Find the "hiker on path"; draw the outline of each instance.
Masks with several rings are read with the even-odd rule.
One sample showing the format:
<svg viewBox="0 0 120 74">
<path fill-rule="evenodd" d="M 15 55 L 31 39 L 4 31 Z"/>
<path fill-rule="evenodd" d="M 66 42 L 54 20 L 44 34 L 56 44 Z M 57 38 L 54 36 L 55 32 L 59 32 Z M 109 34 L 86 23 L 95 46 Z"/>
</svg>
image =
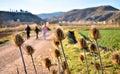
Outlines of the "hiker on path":
<svg viewBox="0 0 120 74">
<path fill-rule="evenodd" d="M 35 27 L 36 39 L 38 39 L 38 34 L 40 30 L 37 26 Z"/>
<path fill-rule="evenodd" d="M 30 33 L 31 29 L 28 24 L 26 28 L 25 28 L 27 36 L 27 39 L 31 38 L 30 37 Z"/>
<path fill-rule="evenodd" d="M 46 39 L 46 34 L 48 30 L 48 29 L 45 23 L 42 27 L 42 31 L 44 39 L 45 41 Z"/>
</svg>

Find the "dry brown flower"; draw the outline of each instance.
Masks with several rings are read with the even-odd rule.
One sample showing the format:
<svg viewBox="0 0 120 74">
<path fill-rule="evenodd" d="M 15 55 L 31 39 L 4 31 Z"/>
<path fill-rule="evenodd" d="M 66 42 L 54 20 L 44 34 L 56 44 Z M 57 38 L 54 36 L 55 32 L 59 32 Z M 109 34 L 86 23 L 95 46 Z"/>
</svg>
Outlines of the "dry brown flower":
<svg viewBox="0 0 120 74">
<path fill-rule="evenodd" d="M 57 28 L 55 31 L 55 35 L 56 39 L 60 41 L 64 39 L 65 39 L 64 34 L 62 30 L 63 29 Z"/>
<path fill-rule="evenodd" d="M 96 40 L 100 38 L 100 34 L 98 29 L 94 28 L 91 28 L 90 31 L 90 37 L 95 40 Z"/>
<path fill-rule="evenodd" d="M 48 68 L 49 72 L 50 70 L 51 64 L 51 60 L 48 58 L 44 58 L 46 59 L 43 59 L 42 63 L 44 67 Z"/>
<path fill-rule="evenodd" d="M 24 42 L 23 38 L 18 34 L 16 36 L 15 34 L 14 41 L 16 45 L 16 46 L 20 47 Z"/>
<path fill-rule="evenodd" d="M 95 62 L 94 65 L 94 66 L 96 70 L 100 70 L 101 68 L 99 63 Z"/>
<path fill-rule="evenodd" d="M 24 47 L 26 48 L 25 51 L 26 51 L 28 55 L 32 55 L 34 52 L 34 50 L 32 46 L 28 45 Z"/>
<path fill-rule="evenodd" d="M 86 49 L 87 47 L 86 41 L 82 38 L 81 37 L 78 41 L 79 47 L 81 49 Z"/>
<path fill-rule="evenodd" d="M 95 44 L 91 44 L 90 47 L 89 47 L 92 52 L 96 52 L 97 50 L 97 48 Z"/>
</svg>

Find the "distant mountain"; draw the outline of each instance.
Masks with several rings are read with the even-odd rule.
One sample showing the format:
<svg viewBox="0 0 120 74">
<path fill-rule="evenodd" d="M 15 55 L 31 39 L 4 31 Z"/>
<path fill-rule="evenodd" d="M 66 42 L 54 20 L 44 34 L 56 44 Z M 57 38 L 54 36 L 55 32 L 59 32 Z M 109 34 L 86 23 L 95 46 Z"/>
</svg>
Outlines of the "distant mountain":
<svg viewBox="0 0 120 74">
<path fill-rule="evenodd" d="M 27 13 L 17 12 L 12 12 L 0 11 L 0 16 L 1 16 L 3 21 L 15 21 L 19 20 L 21 22 L 33 22 L 38 24 L 43 22 L 43 20 L 39 17 L 31 13 Z"/>
<path fill-rule="evenodd" d="M 120 16 L 120 10 L 115 8 L 111 6 L 98 6 L 100 7 L 95 7 L 83 9 L 76 9 L 66 12 L 58 17 L 52 18 L 51 17 L 48 21 L 52 23 L 56 22 L 54 23 L 61 21 L 70 21 L 68 22 L 77 21 L 83 20 L 87 21 L 85 20 L 94 21 L 102 21 L 109 20 L 111 18 L 116 18 Z"/>
<path fill-rule="evenodd" d="M 52 17 L 56 17 L 64 13 L 65 12 L 55 12 L 51 13 L 47 13 L 41 14 L 36 15 L 43 19 L 48 19 Z"/>
</svg>

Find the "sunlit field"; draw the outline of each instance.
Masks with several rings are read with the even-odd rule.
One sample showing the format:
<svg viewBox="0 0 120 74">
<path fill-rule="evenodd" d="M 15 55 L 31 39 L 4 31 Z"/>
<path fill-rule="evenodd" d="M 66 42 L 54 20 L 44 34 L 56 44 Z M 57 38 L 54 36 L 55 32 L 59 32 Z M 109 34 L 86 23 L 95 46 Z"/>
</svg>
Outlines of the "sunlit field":
<svg viewBox="0 0 120 74">
<path fill-rule="evenodd" d="M 104 65 L 104 70 L 105 74 L 110 74 L 110 73 L 114 74 L 118 74 L 120 71 L 120 65 L 113 64 L 111 60 L 111 54 L 112 56 L 113 52 L 117 52 L 116 51 L 120 53 L 120 31 L 119 27 L 115 28 L 102 26 L 98 27 L 97 25 L 98 30 L 99 29 L 101 37 L 102 38 L 98 39 L 98 45 L 99 43 L 100 52 L 102 57 L 103 67 Z M 66 53 L 70 68 L 72 72 L 72 74 L 85 74 L 87 73 L 86 68 L 85 61 L 81 62 L 79 57 L 82 53 L 83 56 L 83 52 L 80 48 L 79 50 L 78 42 L 77 44 L 68 44 L 68 39 L 66 38 L 63 42 L 65 50 L 65 54 Z M 67 33 L 69 30 L 74 31 L 76 39 L 77 41 L 80 37 L 80 36 L 79 32 L 86 36 L 86 37 L 90 38 L 89 32 L 90 26 L 84 27 L 85 26 L 79 27 L 71 27 L 67 26 L 69 27 L 64 27 L 65 32 Z M 88 66 L 88 67 L 90 74 L 94 74 L 96 72 L 98 74 L 98 72 L 97 69 L 96 71 L 93 63 L 94 61 L 94 57 L 91 52 L 87 52 Z M 96 56 L 97 60 L 95 61 L 99 62 L 98 56 Z M 88 43 L 90 42 L 88 41 L 87 41 Z"/>
</svg>

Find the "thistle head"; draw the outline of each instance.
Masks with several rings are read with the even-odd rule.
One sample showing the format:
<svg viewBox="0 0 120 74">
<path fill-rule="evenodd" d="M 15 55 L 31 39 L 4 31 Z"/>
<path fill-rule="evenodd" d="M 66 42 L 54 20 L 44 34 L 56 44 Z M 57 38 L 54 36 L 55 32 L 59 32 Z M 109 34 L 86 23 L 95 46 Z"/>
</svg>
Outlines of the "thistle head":
<svg viewBox="0 0 120 74">
<path fill-rule="evenodd" d="M 85 56 L 81 55 L 79 57 L 80 61 L 82 61 L 83 62 L 85 58 L 83 57 Z"/>
<path fill-rule="evenodd" d="M 53 57 L 58 58 L 60 55 L 60 51 L 56 49 L 52 51 L 52 53 Z"/>
<path fill-rule="evenodd" d="M 60 41 L 64 39 L 65 39 L 64 34 L 62 30 L 63 29 L 57 28 L 55 31 L 55 36 L 58 41 Z"/>
<path fill-rule="evenodd" d="M 91 28 L 90 31 L 90 37 L 95 40 L 99 39 L 100 37 L 100 35 L 99 30 L 94 27 L 95 28 Z"/>
<path fill-rule="evenodd" d="M 25 51 L 26 51 L 28 55 L 32 55 L 34 52 L 34 50 L 32 46 L 28 45 L 26 46 L 25 47 Z"/>
<path fill-rule="evenodd" d="M 50 70 L 50 74 L 57 74 L 57 71 L 55 70 Z"/>
<path fill-rule="evenodd" d="M 18 34 L 16 36 L 15 34 L 14 41 L 15 45 L 16 43 L 16 46 L 20 47 L 24 42 L 23 38 Z"/>
<path fill-rule="evenodd" d="M 55 48 L 58 48 L 59 44 L 60 44 L 59 41 L 54 38 L 53 37 L 52 44 Z"/>
<path fill-rule="evenodd" d="M 111 57 L 112 62 L 115 64 L 119 64 L 120 66 L 120 55 L 117 53 L 113 53 Z"/>
<path fill-rule="evenodd" d="M 64 71 L 65 70 L 67 69 L 67 64 L 64 60 L 62 63 L 62 67 Z"/>
<path fill-rule="evenodd" d="M 87 44 L 85 40 L 82 38 L 81 37 L 78 41 L 79 47 L 81 49 L 86 49 L 87 48 Z"/>
<path fill-rule="evenodd" d="M 97 48 L 95 44 L 91 44 L 90 47 L 89 47 L 92 52 L 96 52 L 97 50 Z"/>
<path fill-rule="evenodd" d="M 96 70 L 100 70 L 101 68 L 99 63 L 95 62 L 94 65 L 94 66 Z"/>
<path fill-rule="evenodd" d="M 42 63 L 44 67 L 48 68 L 48 70 L 51 66 L 51 60 L 48 58 L 44 58 L 46 59 L 43 59 Z"/>
<path fill-rule="evenodd" d="M 64 70 L 65 74 L 70 74 L 72 73 L 68 71 L 70 70 L 66 69 Z"/>
</svg>

